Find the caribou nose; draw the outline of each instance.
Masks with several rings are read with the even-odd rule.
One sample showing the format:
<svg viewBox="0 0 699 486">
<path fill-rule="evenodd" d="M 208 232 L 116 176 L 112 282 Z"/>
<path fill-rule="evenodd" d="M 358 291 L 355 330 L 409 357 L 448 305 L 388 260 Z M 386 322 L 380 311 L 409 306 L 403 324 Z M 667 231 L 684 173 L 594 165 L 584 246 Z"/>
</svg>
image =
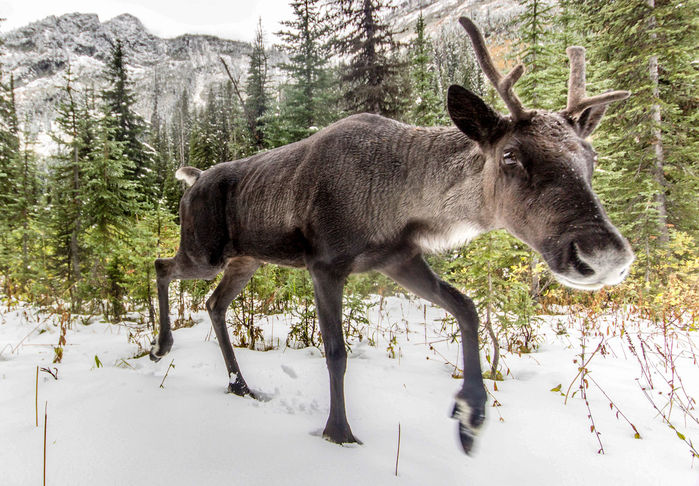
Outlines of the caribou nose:
<svg viewBox="0 0 699 486">
<path fill-rule="evenodd" d="M 574 257 L 577 261 L 576 268 L 583 276 L 602 285 L 616 285 L 625 279 L 635 258 L 629 242 L 615 231 L 612 238 L 608 239 L 605 245 L 600 245 L 599 239 L 594 245 L 584 245 L 583 241 L 574 242 Z"/>
</svg>

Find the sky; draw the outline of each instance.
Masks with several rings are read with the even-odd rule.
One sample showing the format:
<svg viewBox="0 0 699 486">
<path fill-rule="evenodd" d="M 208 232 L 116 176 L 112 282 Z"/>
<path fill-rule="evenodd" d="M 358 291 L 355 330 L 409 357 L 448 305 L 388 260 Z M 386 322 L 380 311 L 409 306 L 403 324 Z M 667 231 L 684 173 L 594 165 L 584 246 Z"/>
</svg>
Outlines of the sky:
<svg viewBox="0 0 699 486">
<path fill-rule="evenodd" d="M 129 13 L 139 18 L 149 32 L 161 37 L 173 37 L 186 33 L 210 34 L 229 39 L 250 41 L 254 37 L 257 21 L 261 16 L 264 33 L 268 36 L 281 29 L 278 21 L 292 19 L 292 11 L 286 0 L 189 0 L 41 0 L 0 0 L 0 18 L 7 19 L 0 25 L 1 31 L 5 32 L 51 15 L 59 16 L 70 12 L 96 13 L 102 22 L 123 13 Z"/>
</svg>

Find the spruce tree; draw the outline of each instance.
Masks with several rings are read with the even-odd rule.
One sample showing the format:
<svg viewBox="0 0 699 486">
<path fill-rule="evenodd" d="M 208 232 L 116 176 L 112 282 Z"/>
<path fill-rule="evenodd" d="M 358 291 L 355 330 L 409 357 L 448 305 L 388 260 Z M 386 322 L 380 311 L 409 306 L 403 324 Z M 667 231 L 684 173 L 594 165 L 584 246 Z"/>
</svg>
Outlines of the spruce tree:
<svg viewBox="0 0 699 486">
<path fill-rule="evenodd" d="M 438 90 L 438 85 L 432 60 L 432 54 L 433 48 L 429 38 L 425 35 L 425 22 L 421 11 L 416 24 L 416 36 L 410 46 L 410 69 L 411 85 L 410 110 L 409 115 L 411 123 L 423 126 L 429 126 L 446 123 L 445 104 Z"/>
<path fill-rule="evenodd" d="M 103 73 L 103 77 L 107 86 L 101 93 L 101 100 L 107 115 L 102 121 L 113 125 L 107 129 L 114 141 L 122 145 L 124 156 L 131 161 L 127 170 L 126 176 L 137 185 L 139 199 L 151 201 L 154 196 L 153 191 L 153 163 L 152 158 L 143 145 L 142 140 L 146 127 L 144 121 L 134 110 L 135 98 L 131 81 L 128 76 L 126 55 L 121 40 L 117 38 L 110 51 L 110 55 Z"/>
<path fill-rule="evenodd" d="M 396 53 L 397 47 L 393 31 L 385 19 L 385 15 L 392 7 L 391 0 L 342 0 L 336 4 L 335 17 L 336 31 L 341 32 L 340 36 L 333 41 L 338 55 L 349 56 L 348 64 L 344 67 L 341 78 L 346 85 L 344 96 L 345 104 L 350 112 L 368 112 L 393 117 L 403 112 L 405 101 L 399 80 L 399 71 L 404 67 L 403 63 L 398 61 Z"/>
<path fill-rule="evenodd" d="M 172 151 L 178 168 L 189 165 L 189 145 L 191 126 L 190 97 L 187 89 L 185 88 L 176 103 L 170 126 L 171 133 L 170 138 L 172 146 Z"/>
<path fill-rule="evenodd" d="M 481 96 L 485 96 L 487 90 L 485 80 L 473 54 L 470 41 L 461 27 L 450 26 L 442 28 L 433 43 L 433 59 L 441 99 L 446 100 L 447 91 L 450 85 L 457 84 L 466 88 Z"/>
<path fill-rule="evenodd" d="M 31 279 L 36 275 L 38 265 L 32 265 L 32 256 L 33 250 L 36 246 L 37 233 L 35 224 L 37 217 L 40 184 L 37 166 L 37 157 L 34 147 L 37 137 L 29 131 L 30 124 L 28 118 L 24 124 L 24 129 L 21 134 L 19 151 L 17 159 L 15 187 L 15 200 L 12 206 L 15 212 L 15 229 L 13 233 L 18 244 L 19 250 L 15 255 L 16 265 L 15 273 L 22 290 L 26 292 Z"/>
<path fill-rule="evenodd" d="M 153 104 L 153 109 L 150 119 L 149 144 L 152 148 L 153 152 L 153 164 L 156 202 L 161 205 L 167 196 L 170 184 L 170 179 L 174 179 L 174 175 L 175 167 L 173 167 L 172 157 L 166 123 L 162 120 L 159 109 L 160 86 L 157 78 L 154 83 Z"/>
<path fill-rule="evenodd" d="M 13 269 L 10 261 L 15 256 L 16 248 L 10 232 L 16 225 L 16 209 L 17 185 L 19 174 L 18 165 L 21 161 L 19 132 L 12 79 L 8 84 L 3 77 L 0 70 L 0 184 L 2 188 L 0 192 L 0 259 L 0 270 L 6 295 L 11 295 Z"/>
<path fill-rule="evenodd" d="M 126 155 L 128 147 L 127 142 L 116 140 L 116 133 L 118 129 L 117 116 L 109 111 L 109 105 L 104 105 L 102 114 L 97 122 L 94 142 L 83 167 L 85 181 L 84 188 L 84 213 L 89 226 L 86 236 L 86 240 L 91 250 L 92 258 L 89 282 L 93 293 L 107 300 L 109 305 L 105 310 L 105 315 L 114 319 L 119 319 L 125 311 L 124 303 L 125 259 L 119 246 L 129 245 L 134 216 L 138 211 L 136 184 L 129 176 L 134 170 L 133 161 Z"/>
<path fill-rule="evenodd" d="M 216 101 L 212 100 L 214 91 L 210 90 L 206 105 L 203 110 L 199 111 L 194 118 L 190 135 L 190 141 L 189 146 L 190 150 L 189 159 L 191 165 L 204 170 L 216 163 L 216 148 L 214 140 L 215 121 L 213 120 L 214 114 L 212 104 Z"/>
<path fill-rule="evenodd" d="M 268 60 L 265 46 L 261 20 L 260 18 L 253 45 L 248 70 L 248 76 L 245 87 L 246 97 L 244 108 L 249 119 L 251 136 L 255 146 L 259 149 L 264 148 L 264 137 L 263 133 L 264 121 L 264 116 L 267 112 L 270 105 L 270 101 L 268 91 Z"/>
<path fill-rule="evenodd" d="M 90 149 L 92 124 L 86 120 L 87 112 L 79 107 L 79 94 L 75 92 L 72 71 L 69 63 L 64 76 L 64 84 L 62 88 L 62 99 L 58 106 L 58 112 L 55 120 L 58 130 L 51 135 L 59 150 L 54 157 L 49 179 L 49 211 L 44 214 L 54 250 L 50 261 L 53 272 L 61 278 L 69 292 L 72 310 L 77 311 L 80 306 L 80 297 L 76 287 L 82 276 L 83 248 L 82 233 L 84 229 L 82 191 L 84 180 L 82 169 L 82 163 Z"/>
<path fill-rule="evenodd" d="M 567 90 L 566 84 L 567 74 L 565 47 L 558 45 L 554 24 L 554 5 L 543 0 L 519 0 L 524 10 L 518 20 L 519 24 L 516 55 L 526 67 L 526 73 L 517 84 L 517 92 L 526 106 L 536 109 L 561 110 L 565 105 Z M 528 279 L 531 297 L 538 299 L 541 287 L 540 258 L 536 252 L 529 250 L 526 260 L 526 267 L 529 271 Z M 515 239 L 509 239 L 512 248 L 516 245 Z"/>
<path fill-rule="evenodd" d="M 235 140 L 240 137 L 240 131 L 242 120 L 233 97 L 232 89 L 230 83 L 211 86 L 208 92 L 206 104 L 194 120 L 190 137 L 190 164 L 201 169 L 206 169 L 216 164 L 237 158 L 241 151 L 239 147 L 234 147 Z M 250 143 L 248 138 L 246 144 Z"/>
<path fill-rule="evenodd" d="M 330 27 L 328 20 L 321 10 L 321 0 L 295 0 L 290 3 L 295 19 L 281 22 L 286 29 L 276 34 L 283 40 L 280 48 L 288 54 L 288 62 L 281 64 L 280 68 L 289 75 L 289 84 L 282 88 L 278 117 L 282 119 L 282 123 L 276 123 L 275 130 L 269 130 L 269 136 L 279 138 L 275 145 L 297 141 L 310 135 L 313 131 L 330 123 L 333 119 L 333 107 L 335 103 L 330 87 L 331 77 L 328 65 L 331 54 L 327 40 Z"/>
<path fill-rule="evenodd" d="M 523 102 L 530 108 L 555 110 L 563 108 L 566 94 L 565 46 L 560 53 L 555 50 L 553 23 L 554 5 L 543 0 L 519 0 L 524 9 L 519 19 L 519 31 L 516 55 L 526 67 L 526 75 L 517 83 L 517 90 Z"/>
<path fill-rule="evenodd" d="M 19 137 L 19 127 L 14 96 L 14 89 L 12 77 L 7 83 L 0 75 L 0 183 L 4 189 L 0 193 L 0 218 L 3 222 L 10 223 L 13 218 L 13 204 L 15 200 L 15 196 L 13 188 L 18 175 L 16 170 L 19 157 L 20 142 Z"/>
</svg>

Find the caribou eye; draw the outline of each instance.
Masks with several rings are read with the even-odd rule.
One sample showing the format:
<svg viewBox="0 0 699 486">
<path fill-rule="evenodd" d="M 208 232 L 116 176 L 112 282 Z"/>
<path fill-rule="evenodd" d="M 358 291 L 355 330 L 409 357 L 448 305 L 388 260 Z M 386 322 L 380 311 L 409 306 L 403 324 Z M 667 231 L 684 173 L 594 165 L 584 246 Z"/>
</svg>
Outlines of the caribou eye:
<svg viewBox="0 0 699 486">
<path fill-rule="evenodd" d="M 507 166 L 514 166 L 519 164 L 519 161 L 514 151 L 508 150 L 506 150 L 503 154 L 503 163 Z"/>
</svg>

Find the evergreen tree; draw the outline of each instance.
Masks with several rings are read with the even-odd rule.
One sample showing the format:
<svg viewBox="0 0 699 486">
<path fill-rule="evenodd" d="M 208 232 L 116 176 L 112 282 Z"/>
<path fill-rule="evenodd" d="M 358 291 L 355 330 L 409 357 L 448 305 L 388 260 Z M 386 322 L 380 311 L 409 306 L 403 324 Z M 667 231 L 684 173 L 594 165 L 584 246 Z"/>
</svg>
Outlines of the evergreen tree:
<svg viewBox="0 0 699 486">
<path fill-rule="evenodd" d="M 37 168 L 37 157 L 34 150 L 35 140 L 35 135 L 29 131 L 29 119 L 24 122 L 25 127 L 20 138 L 20 147 L 17 159 L 18 163 L 15 170 L 16 178 L 14 186 L 15 194 L 15 199 L 13 204 L 15 228 L 13 232 L 19 251 L 15 253 L 15 271 L 16 279 L 22 288 L 24 296 L 31 279 L 36 273 L 37 265 L 32 265 L 32 251 L 36 244 L 36 233 L 34 223 L 37 216 L 37 208 L 39 196 L 39 178 Z"/>
<path fill-rule="evenodd" d="M 391 0 L 342 0 L 337 3 L 335 16 L 336 30 L 343 33 L 335 40 L 336 52 L 340 55 L 349 56 L 349 61 L 342 73 L 342 80 L 346 85 L 344 97 L 348 110 L 352 112 L 369 112 L 393 117 L 403 112 L 405 102 L 398 77 L 400 70 L 405 66 L 397 60 L 396 52 L 397 44 L 394 39 L 394 33 L 385 20 L 385 14 L 392 8 Z"/>
<path fill-rule="evenodd" d="M 117 39 L 111 49 L 109 58 L 103 73 L 107 86 L 101 93 L 101 97 L 104 110 L 107 115 L 102 121 L 113 124 L 108 130 L 114 141 L 122 144 L 124 156 L 131 161 L 126 176 L 137 185 L 138 189 L 138 195 L 141 200 L 151 200 L 154 196 L 152 188 L 154 180 L 152 155 L 145 148 L 142 142 L 142 138 L 146 129 L 144 121 L 134 110 L 135 99 L 131 82 L 128 75 L 126 64 L 126 57 L 121 40 Z"/>
<path fill-rule="evenodd" d="M 3 285 L 6 295 L 11 295 L 13 269 L 10 262 L 16 251 L 15 246 L 10 234 L 11 230 L 16 227 L 15 218 L 16 186 L 18 178 L 18 163 L 21 159 L 19 151 L 20 146 L 16 109 L 14 101 L 14 92 L 12 79 L 8 84 L 0 75 L 0 184 L 2 188 L 0 192 L 0 256 L 2 260 L 0 264 L 3 280 Z"/>
<path fill-rule="evenodd" d="M 554 9 L 555 5 L 542 0 L 519 0 L 524 10 L 518 19 L 519 25 L 516 55 L 526 67 L 526 73 L 517 84 L 517 91 L 525 106 L 536 109 L 560 110 L 565 107 L 567 92 L 566 46 L 560 46 L 554 28 Z M 529 272 L 528 279 L 531 296 L 538 299 L 541 287 L 540 280 L 540 258 L 536 252 L 529 250 L 526 261 Z M 561 22 L 567 21 L 567 17 L 560 16 Z M 510 240 L 512 248 L 516 243 Z M 562 35 L 570 35 L 566 31 Z"/>
<path fill-rule="evenodd" d="M 320 11 L 321 0 L 295 0 L 290 3 L 295 19 L 281 22 L 287 29 L 278 33 L 283 43 L 279 47 L 286 52 L 289 58 L 288 62 L 280 65 L 281 69 L 287 73 L 290 79 L 288 86 L 283 87 L 280 98 L 278 118 L 283 123 L 276 123 L 273 130 L 268 130 L 268 137 L 277 137 L 276 146 L 306 138 L 318 128 L 326 125 L 332 121 L 334 116 L 332 108 L 335 104 L 330 87 L 331 77 L 328 67 L 330 52 L 327 38 L 330 27 L 327 17 Z"/>
<path fill-rule="evenodd" d="M 212 109 L 212 99 L 213 91 L 210 91 L 206 106 L 194 119 L 190 136 L 190 142 L 189 146 L 190 150 L 189 160 L 191 165 L 203 169 L 210 167 L 216 163 L 216 156 L 217 148 L 214 141 L 214 137 L 215 123 L 213 119 L 214 113 Z"/>
<path fill-rule="evenodd" d="M 207 101 L 203 109 L 194 121 L 190 138 L 190 162 L 193 166 L 203 169 L 210 167 L 215 164 L 235 159 L 241 151 L 239 147 L 234 147 L 235 140 L 240 137 L 241 120 L 240 113 L 234 100 L 230 83 L 210 87 L 207 97 Z"/>
<path fill-rule="evenodd" d="M 410 113 L 410 121 L 416 125 L 429 126 L 445 123 L 446 119 L 445 104 L 438 90 L 438 86 L 433 65 L 431 59 L 433 49 L 430 40 L 426 37 L 424 18 L 421 11 L 416 24 L 416 37 L 411 43 L 410 49 L 411 53 L 410 73 L 412 91 Z"/>
<path fill-rule="evenodd" d="M 86 240 L 91 250 L 93 259 L 89 276 L 92 294 L 100 296 L 108 301 L 109 305 L 105 310 L 105 315 L 114 319 L 120 318 L 124 312 L 124 285 L 126 268 L 123 256 L 118 250 L 120 244 L 128 244 L 133 222 L 133 215 L 138 212 L 136 185 L 129 176 L 134 170 L 133 162 L 126 155 L 128 142 L 116 141 L 116 133 L 118 129 L 117 116 L 104 111 L 97 122 L 94 143 L 83 166 L 85 182 L 84 187 L 84 210 L 89 226 L 86 236 Z"/>
<path fill-rule="evenodd" d="M 173 166 L 168 136 L 167 127 L 160 115 L 159 110 L 160 87 L 157 78 L 154 84 L 154 97 L 153 110 L 150 117 L 149 144 L 153 150 L 153 163 L 156 200 L 158 204 L 162 204 L 170 189 L 170 179 L 174 179 L 173 175 L 175 170 Z"/>
<path fill-rule="evenodd" d="M 16 169 L 20 149 L 19 128 L 14 97 L 14 89 L 12 77 L 8 83 L 0 76 L 0 183 L 4 189 L 0 193 L 0 218 L 3 222 L 10 223 L 13 218 L 15 195 L 12 189 L 18 176 Z"/>
<path fill-rule="evenodd" d="M 554 7 L 551 3 L 541 0 L 519 0 L 524 9 L 519 19 L 519 36 L 516 55 L 526 67 L 526 75 L 517 83 L 517 90 L 524 104 L 531 108 L 538 109 L 560 109 L 565 106 L 566 93 L 565 46 L 561 52 L 554 51 L 553 12 Z"/>
<path fill-rule="evenodd" d="M 581 33 L 577 16 L 578 12 L 574 4 L 575 0 L 559 0 L 557 6 L 550 16 L 550 31 L 544 31 L 543 36 L 550 45 L 546 53 L 543 64 L 540 68 L 541 73 L 540 77 L 541 81 L 550 83 L 548 91 L 544 91 L 544 105 L 553 110 L 559 110 L 567 104 L 567 82 L 569 75 L 569 67 L 566 49 L 571 46 L 580 45 L 585 45 L 586 42 Z M 528 87 L 525 83 L 522 93 L 523 97 L 529 97 Z"/>
<path fill-rule="evenodd" d="M 183 167 L 189 165 L 189 145 L 191 126 L 190 99 L 188 90 L 184 88 L 180 97 L 176 103 L 170 126 L 171 132 L 170 138 L 172 145 L 172 150 L 177 167 Z"/>
<path fill-rule="evenodd" d="M 77 311 L 81 304 L 81 296 L 78 288 L 82 275 L 85 254 L 84 233 L 85 228 L 84 213 L 84 163 L 92 148 L 95 120 L 87 105 L 87 99 L 81 104 L 74 86 L 71 66 L 68 65 L 64 78 L 65 83 L 62 89 L 62 100 L 59 104 L 56 122 L 59 130 L 52 135 L 58 147 L 58 152 L 54 159 L 49 178 L 49 210 L 44 217 L 53 249 L 50 268 L 65 282 L 64 288 L 54 289 L 61 297 L 65 288 L 69 293 L 72 311 Z"/>
<path fill-rule="evenodd" d="M 249 119 L 251 135 L 255 146 L 259 149 L 264 148 L 264 138 L 263 134 L 264 116 L 267 112 L 270 105 L 270 101 L 268 91 L 268 61 L 264 41 L 261 19 L 260 18 L 253 45 L 248 70 L 248 76 L 245 87 L 246 97 L 244 108 Z"/>
<path fill-rule="evenodd" d="M 463 30 L 459 25 L 458 30 L 454 27 L 443 27 L 434 42 L 433 51 L 433 59 L 441 99 L 446 100 L 447 91 L 450 85 L 457 84 L 466 88 L 483 97 L 486 92 L 486 85 L 481 71 L 473 54 L 470 40 L 464 34 Z"/>
</svg>

